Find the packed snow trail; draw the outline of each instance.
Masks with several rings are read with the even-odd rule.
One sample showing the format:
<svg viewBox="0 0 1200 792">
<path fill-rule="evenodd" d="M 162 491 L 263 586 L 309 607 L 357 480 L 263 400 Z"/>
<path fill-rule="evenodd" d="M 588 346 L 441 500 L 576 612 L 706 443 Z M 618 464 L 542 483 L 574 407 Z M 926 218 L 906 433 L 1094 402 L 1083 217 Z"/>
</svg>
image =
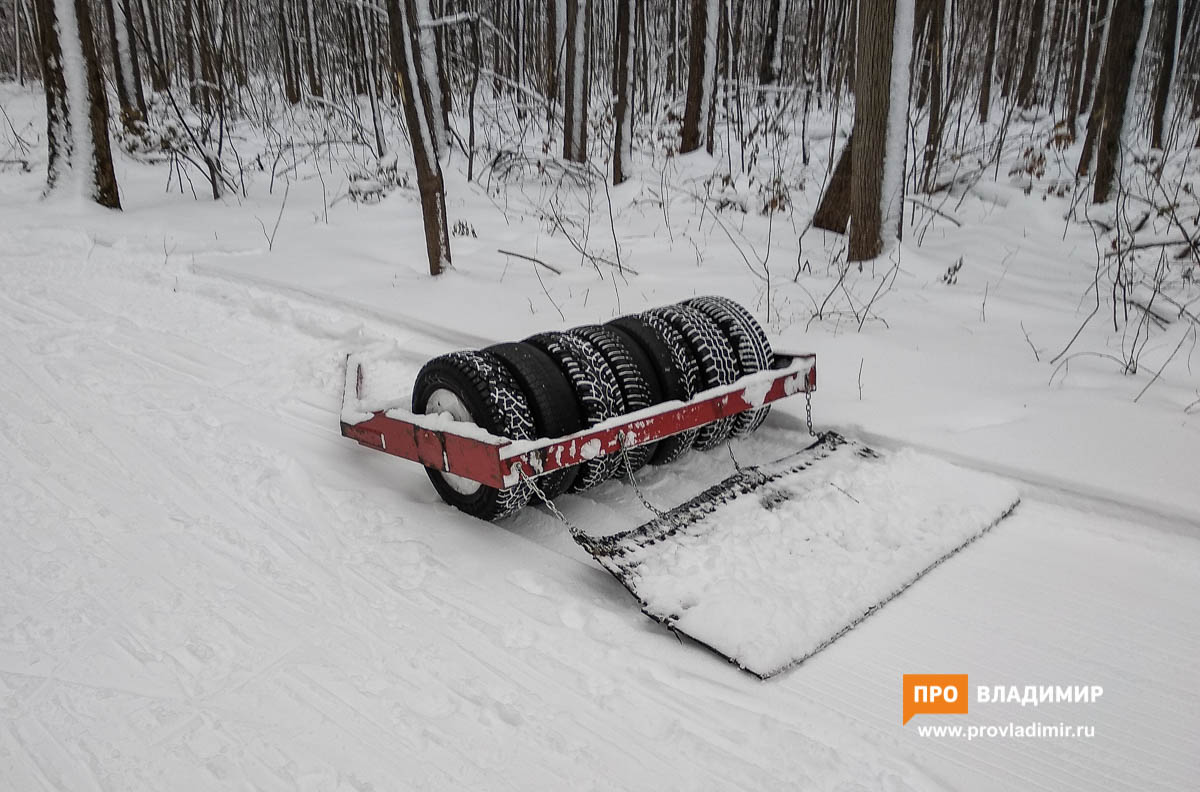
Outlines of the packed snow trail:
<svg viewBox="0 0 1200 792">
<path fill-rule="evenodd" d="M 621 587 L 572 545 L 547 513 L 531 509 L 504 526 L 484 525 L 441 506 L 418 467 L 364 451 L 337 435 L 342 357 L 347 350 L 379 341 L 384 330 L 343 313 L 214 283 L 162 262 L 162 252 L 55 227 L 0 234 L 0 626 L 0 788 L 30 790 L 255 788 L 287 790 L 448 789 L 1183 789 L 1200 774 L 1193 738 L 1200 732 L 1200 697 L 1194 677 L 1200 619 L 1200 541 L 1034 501 L 822 654 L 772 683 L 759 683 L 648 621 Z M 1063 721 L 1095 724 L 1094 740 L 959 740 L 923 738 L 899 721 L 902 672 L 967 671 L 975 684 L 1099 684 L 1107 694 L 1094 706 L 997 707 L 972 713 L 972 723 Z M 592 496 L 563 499 L 571 518 L 597 524 L 634 515 L 632 492 L 613 482 Z M 395 327 L 393 339 L 418 363 L 444 343 Z M 729 468 L 722 451 L 691 458 L 681 469 L 691 476 Z M 645 481 L 647 491 L 667 501 L 680 477 L 658 470 Z"/>
</svg>

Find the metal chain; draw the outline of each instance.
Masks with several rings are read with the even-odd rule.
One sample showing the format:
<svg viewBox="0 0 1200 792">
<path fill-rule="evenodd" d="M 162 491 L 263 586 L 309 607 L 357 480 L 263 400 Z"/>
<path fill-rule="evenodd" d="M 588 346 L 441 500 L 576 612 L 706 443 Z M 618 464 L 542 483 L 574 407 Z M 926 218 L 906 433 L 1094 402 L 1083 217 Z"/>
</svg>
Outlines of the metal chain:
<svg viewBox="0 0 1200 792">
<path fill-rule="evenodd" d="M 810 436 L 816 436 L 813 427 L 812 414 L 811 391 L 806 390 L 805 394 L 806 398 L 806 418 L 807 428 Z"/>
<path fill-rule="evenodd" d="M 743 473 L 743 469 L 736 457 L 732 448 L 731 442 L 727 441 L 727 448 L 729 456 L 735 467 L 736 471 L 739 475 Z"/>
<path fill-rule="evenodd" d="M 573 537 L 586 536 L 580 528 L 571 522 L 536 483 L 533 479 L 526 474 L 523 465 L 517 468 L 520 479 L 529 486 L 532 491 L 547 507 L 556 518 L 564 524 Z"/>
<path fill-rule="evenodd" d="M 629 448 L 625 443 L 626 434 L 622 432 L 618 435 L 621 446 L 620 453 L 631 485 L 644 506 L 657 517 L 661 518 L 665 516 L 665 512 L 659 509 L 650 502 L 638 485 L 634 476 L 628 453 Z"/>
</svg>

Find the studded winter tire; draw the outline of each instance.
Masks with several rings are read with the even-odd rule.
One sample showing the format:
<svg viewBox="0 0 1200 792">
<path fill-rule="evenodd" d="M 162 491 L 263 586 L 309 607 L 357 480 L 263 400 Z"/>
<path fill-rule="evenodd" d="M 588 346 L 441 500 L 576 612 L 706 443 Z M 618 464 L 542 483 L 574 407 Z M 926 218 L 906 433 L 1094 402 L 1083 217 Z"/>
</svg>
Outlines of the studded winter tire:
<svg viewBox="0 0 1200 792">
<path fill-rule="evenodd" d="M 669 322 L 657 316 L 645 314 L 620 317 L 609 322 L 608 326 L 642 350 L 650 361 L 660 396 L 656 404 L 665 401 L 688 401 L 699 391 L 699 372 L 698 365 L 683 337 Z M 663 439 L 657 443 L 649 461 L 653 465 L 667 464 L 677 459 L 692 447 L 698 430 L 692 429 Z"/>
<path fill-rule="evenodd" d="M 583 421 L 571 384 L 553 359 L 532 344 L 519 342 L 498 344 L 484 350 L 497 356 L 513 376 L 527 400 L 539 436 L 553 438 L 571 434 L 583 428 Z M 546 497 L 552 499 L 567 491 L 578 473 L 578 467 L 572 466 L 537 477 L 536 483 Z"/>
<path fill-rule="evenodd" d="M 571 383 L 585 428 L 625 413 L 625 402 L 615 375 L 603 356 L 585 341 L 568 333 L 548 332 L 530 337 L 525 340 L 550 356 Z M 595 486 L 612 477 L 620 460 L 616 454 L 589 460 L 579 465 L 579 471 L 570 488 L 571 492 L 579 492 Z"/>
<path fill-rule="evenodd" d="M 684 305 L 675 305 L 655 309 L 647 313 L 665 319 L 681 334 L 698 365 L 701 390 L 732 384 L 739 376 L 739 370 L 734 351 L 717 324 L 702 312 Z M 732 418 L 724 418 L 700 428 L 694 442 L 694 447 L 701 450 L 711 449 L 727 439 L 732 428 Z"/>
<path fill-rule="evenodd" d="M 417 375 L 413 394 L 412 411 L 418 414 L 448 413 L 457 420 L 471 422 L 495 435 L 515 440 L 534 439 L 538 435 L 529 403 L 515 379 L 497 356 L 488 352 L 460 351 L 440 356 L 426 363 Z M 515 512 L 528 503 L 531 491 L 523 482 L 511 488 L 499 490 L 462 477 L 426 467 L 426 471 L 433 485 L 444 501 L 466 513 L 485 520 L 497 520 Z"/>
<path fill-rule="evenodd" d="M 684 304 L 703 313 L 716 323 L 735 351 L 740 377 L 770 369 L 774 359 L 766 334 L 750 312 L 733 300 L 720 296 L 703 296 L 687 300 Z M 769 412 L 769 406 L 740 413 L 733 417 L 731 434 L 738 437 L 747 435 L 759 427 Z"/>
<path fill-rule="evenodd" d="M 659 402 L 658 385 L 649 360 L 638 346 L 629 342 L 612 328 L 598 325 L 590 325 L 573 329 L 570 333 L 588 343 L 603 356 L 615 375 L 624 399 L 626 413 L 643 409 Z M 626 476 L 629 470 L 636 471 L 644 466 L 655 449 L 653 443 L 628 449 L 628 467 L 624 460 L 620 460 L 616 473 L 618 477 Z"/>
</svg>

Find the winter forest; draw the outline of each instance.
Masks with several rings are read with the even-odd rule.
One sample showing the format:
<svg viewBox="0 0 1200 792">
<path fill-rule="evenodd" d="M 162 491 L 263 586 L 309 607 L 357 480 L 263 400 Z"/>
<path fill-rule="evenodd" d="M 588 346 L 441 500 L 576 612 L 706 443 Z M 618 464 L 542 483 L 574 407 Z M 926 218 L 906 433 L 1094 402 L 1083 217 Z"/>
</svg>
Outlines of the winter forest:
<svg viewBox="0 0 1200 792">
<path fill-rule="evenodd" d="M 966 0 L 853 3 L 812 0 L 710 0 L 690 2 L 388 2 L 282 0 L 278 3 L 120 0 L 72 4 L 9 0 L 4 28 L 4 73 L 19 82 L 40 81 L 47 96 L 48 189 L 69 183 L 103 206 L 121 208 L 112 162 L 112 143 L 142 162 L 165 161 L 214 199 L 247 192 L 247 171 L 295 169 L 298 154 L 355 161 L 347 189 L 353 200 L 371 200 L 394 186 L 398 148 L 413 161 L 432 275 L 452 265 L 442 159 L 465 158 L 467 180 L 491 180 L 532 168 L 581 185 L 603 178 L 618 186 L 637 168 L 661 169 L 661 160 L 703 149 L 720 163 L 705 190 L 718 212 L 726 200 L 760 215 L 793 214 L 792 191 L 821 191 L 808 225 L 846 235 L 848 261 L 873 259 L 942 203 L 938 198 L 1003 166 L 1032 182 L 1046 173 L 1047 160 L 1074 160 L 1047 189 L 1072 194 L 1072 205 L 1116 202 L 1138 172 L 1149 195 L 1132 194 L 1156 214 L 1180 214 L 1175 232 L 1189 240 L 1193 231 L 1171 197 L 1185 186 L 1163 181 L 1165 164 L 1199 144 L 1200 85 L 1200 24 L 1195 5 L 1176 0 Z M 28 141 L 12 128 L 7 166 L 27 164 Z M 1134 235 L 1146 219 L 1112 217 L 1104 231 Z M 250 147 L 241 142 L 251 128 L 267 140 Z M 828 132 L 849 123 L 854 121 L 844 144 Z M 312 133 L 297 141 L 300 116 Z M 727 194 L 744 185 L 753 197 Z M 1190 259 L 1186 244 L 1172 258 Z M 820 184 L 797 181 L 798 170 Z"/>
<path fill-rule="evenodd" d="M 264 789 L 279 790 L 490 789 L 1185 790 L 1200 776 L 1200 685 L 1194 679 L 1200 604 L 1200 1 L 1160 0 L 0 0 L 0 790 Z M 900 710 L 903 674 L 966 673 L 971 688 L 1104 691 L 1036 706 L 991 698 L 957 715 Z M 409 421 L 411 453 L 371 422 Z M 1033 720 L 1064 731 L 1006 740 Z M 978 738 L 924 731 L 932 723 L 978 729 Z M 825 461 L 780 467 L 804 450 Z"/>
</svg>

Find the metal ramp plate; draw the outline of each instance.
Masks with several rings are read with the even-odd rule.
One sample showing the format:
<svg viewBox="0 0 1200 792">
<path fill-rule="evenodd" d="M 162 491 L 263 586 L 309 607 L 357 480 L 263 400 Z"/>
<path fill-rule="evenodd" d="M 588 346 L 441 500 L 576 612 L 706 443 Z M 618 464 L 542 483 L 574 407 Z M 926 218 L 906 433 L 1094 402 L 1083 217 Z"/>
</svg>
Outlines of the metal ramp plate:
<svg viewBox="0 0 1200 792">
<path fill-rule="evenodd" d="M 638 599 L 644 612 L 653 619 L 704 644 L 739 667 L 765 679 L 811 657 L 1011 513 L 1020 499 L 1014 486 L 1000 478 L 961 468 L 910 450 L 884 454 L 827 431 L 804 451 L 769 465 L 746 468 L 688 502 L 631 531 L 604 537 L 576 536 L 577 540 Z"/>
</svg>

